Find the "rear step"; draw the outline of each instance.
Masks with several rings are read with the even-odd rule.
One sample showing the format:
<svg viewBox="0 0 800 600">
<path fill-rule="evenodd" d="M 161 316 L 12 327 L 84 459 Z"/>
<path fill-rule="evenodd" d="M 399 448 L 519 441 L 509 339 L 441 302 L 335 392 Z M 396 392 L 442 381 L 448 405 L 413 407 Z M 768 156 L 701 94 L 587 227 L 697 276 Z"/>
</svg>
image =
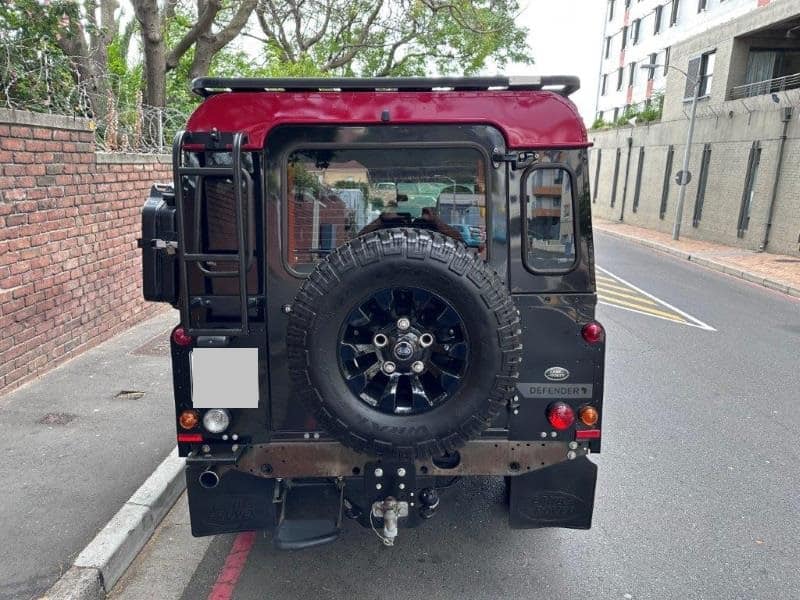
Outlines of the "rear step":
<svg viewBox="0 0 800 600">
<path fill-rule="evenodd" d="M 288 481 L 278 523 L 273 536 L 273 543 L 276 548 L 282 550 L 298 550 L 333 542 L 338 538 L 341 532 L 343 503 L 343 486 L 331 483 Z"/>
<path fill-rule="evenodd" d="M 252 243 L 248 244 L 243 189 L 244 183 L 252 203 L 253 183 L 249 174 L 242 164 L 242 147 L 246 140 L 246 133 L 189 133 L 181 131 L 176 134 L 173 145 L 173 163 L 175 196 L 179 242 L 177 252 L 180 268 L 180 302 L 181 321 L 189 334 L 194 336 L 215 335 L 249 335 L 247 281 L 247 272 L 253 261 L 254 247 Z M 231 177 L 236 215 L 237 252 L 205 253 L 200 251 L 203 177 Z M 237 278 L 239 285 L 239 325 L 231 327 L 194 327 L 190 318 L 190 309 L 199 298 L 190 296 L 188 265 L 195 262 L 204 278 Z M 184 166 L 184 150 L 207 150 L 226 151 L 230 147 L 232 158 L 231 167 L 218 167 Z M 194 203 L 194 248 L 189 249 L 186 244 L 185 203 L 183 177 L 196 177 L 196 197 L 187 200 Z M 236 262 L 236 270 L 223 271 L 210 269 L 204 264 L 210 262 Z M 253 218 L 253 207 L 249 205 L 248 218 Z"/>
</svg>

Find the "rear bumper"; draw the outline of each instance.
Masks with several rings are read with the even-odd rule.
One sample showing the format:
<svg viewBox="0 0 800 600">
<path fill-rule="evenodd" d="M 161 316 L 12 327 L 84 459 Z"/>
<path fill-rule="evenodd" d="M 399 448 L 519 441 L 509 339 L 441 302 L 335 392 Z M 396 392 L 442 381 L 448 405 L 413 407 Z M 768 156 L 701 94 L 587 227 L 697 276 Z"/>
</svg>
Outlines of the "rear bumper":
<svg viewBox="0 0 800 600">
<path fill-rule="evenodd" d="M 591 526 L 597 467 L 588 460 L 586 446 L 570 450 L 565 442 L 517 442 L 484 439 L 470 442 L 459 450 L 459 462 L 450 468 L 444 468 L 429 460 L 401 463 L 388 463 L 353 451 L 335 442 L 288 442 L 250 446 L 237 457 L 191 457 L 186 468 L 188 496 L 193 535 L 198 536 L 253 530 L 273 530 L 279 524 L 286 483 L 291 480 L 319 486 L 320 495 L 333 484 L 339 485 L 349 505 L 357 507 L 360 515 L 367 514 L 372 503 L 389 496 L 413 502 L 425 488 L 437 488 L 437 483 L 461 476 L 506 476 L 509 481 L 509 523 L 512 528 L 562 527 L 585 529 Z M 387 475 L 398 472 L 401 465 L 406 473 L 399 490 L 400 479 L 382 479 L 384 485 L 377 492 L 375 474 L 380 466 Z M 426 518 L 414 512 L 400 523 L 400 527 L 414 527 Z M 212 487 L 201 484 L 201 475 L 210 470 L 218 476 L 218 483 Z M 369 521 L 357 517 L 362 524 L 369 527 Z"/>
</svg>

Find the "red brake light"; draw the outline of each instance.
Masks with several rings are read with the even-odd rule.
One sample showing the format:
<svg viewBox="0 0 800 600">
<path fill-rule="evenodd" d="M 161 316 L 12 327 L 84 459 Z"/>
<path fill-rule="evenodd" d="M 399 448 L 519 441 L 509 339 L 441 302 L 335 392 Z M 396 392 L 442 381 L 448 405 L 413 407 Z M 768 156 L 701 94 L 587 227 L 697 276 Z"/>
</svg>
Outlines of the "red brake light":
<svg viewBox="0 0 800 600">
<path fill-rule="evenodd" d="M 587 430 L 578 430 L 576 433 L 576 440 L 581 440 L 600 439 L 601 435 L 601 430 L 597 429 L 589 429 Z"/>
<path fill-rule="evenodd" d="M 172 334 L 172 339 L 175 344 L 184 347 L 190 346 L 192 344 L 193 340 L 191 336 L 187 334 L 185 330 L 181 327 L 177 327 Z"/>
<path fill-rule="evenodd" d="M 547 412 L 547 418 L 552 427 L 557 430 L 564 430 L 572 426 L 575 420 L 575 415 L 574 410 L 570 406 L 563 402 L 555 402 L 548 407 Z"/>
<path fill-rule="evenodd" d="M 603 327 L 597 322 L 590 322 L 583 326 L 581 333 L 582 336 L 585 341 L 590 344 L 596 344 L 604 340 L 605 334 Z"/>
<path fill-rule="evenodd" d="M 202 434 L 180 433 L 177 436 L 177 441 L 181 443 L 203 443 L 203 438 Z"/>
</svg>

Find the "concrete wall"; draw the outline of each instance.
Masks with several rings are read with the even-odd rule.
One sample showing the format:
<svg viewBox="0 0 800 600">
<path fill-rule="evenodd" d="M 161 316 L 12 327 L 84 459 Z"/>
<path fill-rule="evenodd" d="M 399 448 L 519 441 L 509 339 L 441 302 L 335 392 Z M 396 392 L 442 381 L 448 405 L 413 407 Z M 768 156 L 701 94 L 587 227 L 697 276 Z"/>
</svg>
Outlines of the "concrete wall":
<svg viewBox="0 0 800 600">
<path fill-rule="evenodd" d="M 152 182 L 171 179 L 171 166 L 163 156 L 107 154 L 95 153 L 94 134 L 86 120 L 0 109 L 0 392 L 8 391 L 155 313 L 162 307 L 142 301 L 140 256 L 135 244 L 140 231 L 140 210 Z"/>
<path fill-rule="evenodd" d="M 693 178 L 687 189 L 682 225 L 683 235 L 758 251 L 762 243 L 777 165 L 777 159 L 782 129 L 782 108 L 773 105 L 768 110 L 698 119 L 690 163 Z M 657 124 L 590 133 L 594 146 L 590 154 L 590 172 L 594 182 L 599 155 L 601 165 L 593 212 L 600 217 L 618 220 L 621 214 L 629 136 L 633 141 L 623 220 L 630 223 L 663 231 L 672 231 L 679 188 L 674 182 L 674 175 L 681 169 L 688 121 L 682 119 Z M 797 109 L 790 124 L 767 251 L 800 256 L 800 169 L 800 123 Z M 762 148 L 748 230 L 741 238 L 737 236 L 737 226 L 750 150 L 753 140 L 759 140 Z M 704 143 L 711 144 L 709 171 L 701 221 L 696 228 L 692 223 Z M 669 197 L 664 219 L 659 216 L 667 152 L 670 145 L 674 146 L 674 154 Z M 635 213 L 633 208 L 639 149 L 643 145 L 645 150 L 639 206 Z M 611 208 L 615 154 L 617 148 L 622 148 L 615 204 Z"/>
</svg>

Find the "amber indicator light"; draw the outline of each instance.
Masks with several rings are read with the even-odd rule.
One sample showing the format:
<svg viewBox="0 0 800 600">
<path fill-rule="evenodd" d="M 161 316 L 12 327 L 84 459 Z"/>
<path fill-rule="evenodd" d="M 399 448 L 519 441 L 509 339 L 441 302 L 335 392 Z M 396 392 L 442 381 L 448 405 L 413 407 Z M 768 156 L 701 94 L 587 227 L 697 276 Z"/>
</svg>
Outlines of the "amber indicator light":
<svg viewBox="0 0 800 600">
<path fill-rule="evenodd" d="M 199 424 L 200 420 L 199 413 L 194 410 L 185 410 L 180 413 L 179 419 L 179 423 L 182 428 L 187 430 L 194 429 Z"/>
<path fill-rule="evenodd" d="M 583 406 L 579 411 L 579 417 L 582 423 L 587 426 L 591 426 L 595 425 L 598 421 L 599 415 L 597 411 L 594 407 L 590 406 Z"/>
</svg>

